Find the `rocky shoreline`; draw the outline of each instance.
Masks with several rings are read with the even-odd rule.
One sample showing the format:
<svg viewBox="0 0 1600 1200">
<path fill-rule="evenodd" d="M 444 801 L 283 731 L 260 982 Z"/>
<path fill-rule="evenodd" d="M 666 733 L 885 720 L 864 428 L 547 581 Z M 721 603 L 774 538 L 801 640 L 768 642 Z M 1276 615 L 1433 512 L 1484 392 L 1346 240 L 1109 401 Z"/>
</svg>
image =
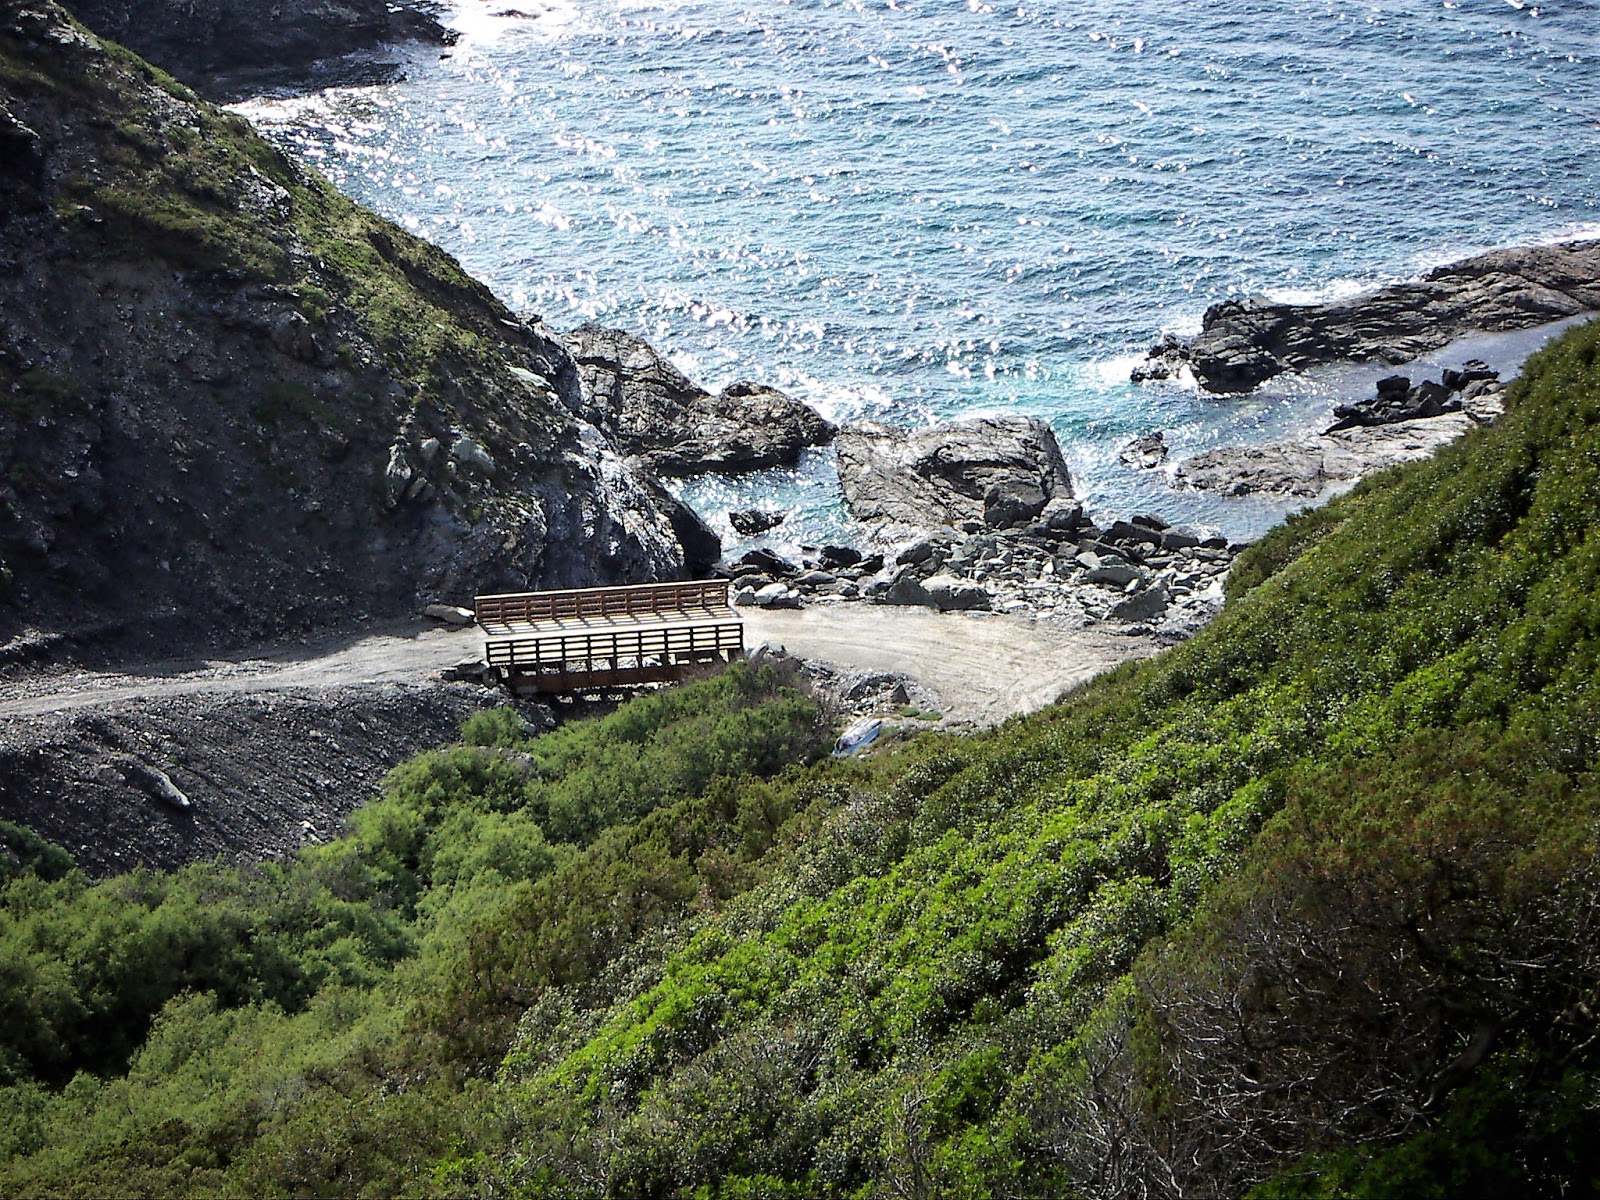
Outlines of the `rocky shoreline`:
<svg viewBox="0 0 1600 1200">
<path fill-rule="evenodd" d="M 1475 361 L 1458 370 L 1446 369 L 1440 381 L 1426 380 L 1413 388 L 1408 376 L 1393 376 L 1378 381 L 1378 393 L 1368 400 L 1334 408 L 1334 423 L 1322 432 L 1260 444 L 1219 448 L 1181 460 L 1169 470 L 1173 485 L 1226 496 L 1275 495 L 1321 500 L 1372 472 L 1429 456 L 1475 427 L 1492 423 L 1503 411 L 1504 386 L 1496 372 Z"/>
<path fill-rule="evenodd" d="M 318 64 L 408 40 L 443 46 L 453 45 L 456 36 L 441 23 L 442 6 L 423 0 L 395 3 L 390 0 L 279 0 L 270 4 L 247 0 L 208 0 L 203 5 L 187 0 L 79 0 L 71 6 L 73 14 L 96 34 L 120 43 L 209 98 L 223 102 L 263 88 L 307 82 Z M 367 73 L 388 74 L 369 63 Z"/>
<path fill-rule="evenodd" d="M 1181 640 L 1202 626 L 1221 606 L 1223 577 L 1240 547 L 1210 530 L 1172 527 L 1159 516 L 1143 514 L 1100 527 L 1072 497 L 1072 481 L 1054 436 L 1043 421 L 1014 417 L 971 420 L 907 432 L 875 423 L 843 428 L 837 440 L 841 489 L 853 514 L 871 532 L 872 549 L 825 545 L 794 563 L 761 547 L 717 569 L 731 581 L 736 605 L 768 608 L 860 602 L 1030 616 L 1082 627 L 1109 621 L 1125 632 Z"/>
<path fill-rule="evenodd" d="M 1373 290 L 1348 299 L 1313 305 L 1278 304 L 1260 295 L 1225 301 L 1207 308 L 1200 332 L 1191 339 L 1165 337 L 1131 373 L 1135 383 L 1189 375 L 1204 389 L 1218 393 L 1247 392 L 1280 373 L 1336 362 L 1405 363 L 1469 333 L 1526 329 L 1600 309 L 1600 239 L 1492 251 L 1437 268 L 1420 279 Z"/>
<path fill-rule="evenodd" d="M 841 428 L 835 441 L 841 489 L 848 509 L 872 539 L 871 551 L 839 546 L 808 547 L 796 562 L 762 548 L 719 566 L 740 605 L 779 608 L 855 601 L 1025 615 L 1083 627 L 1100 624 L 1177 641 L 1203 626 L 1221 607 L 1226 572 L 1243 545 L 1205 528 L 1174 528 L 1153 513 L 1096 525 L 1074 500 L 1071 479 L 1049 426 L 1030 418 L 986 418 L 913 431 L 869 423 Z M 1173 488 L 1230 497 L 1269 496 L 1323 502 L 1374 471 L 1423 458 L 1502 413 L 1505 384 L 1487 364 L 1469 359 L 1429 380 L 1398 374 L 1378 379 L 1374 396 L 1335 407 L 1325 430 L 1260 444 L 1221 447 L 1173 463 L 1161 432 L 1140 436 L 1122 448 L 1119 458 L 1131 470 L 1161 471 Z M 1287 348 L 1271 370 L 1338 361 L 1353 343 L 1356 360 L 1401 358 L 1439 348 L 1462 334 L 1530 327 L 1600 308 L 1600 241 L 1490 254 L 1435 271 L 1421 284 L 1387 289 L 1335 306 L 1280 306 L 1273 316 L 1276 342 Z M 1419 294 L 1428 296 L 1439 325 L 1425 329 L 1409 318 L 1391 338 L 1374 331 Z M 1153 350 L 1159 364 L 1191 366 L 1194 346 L 1168 343 Z M 730 513 L 740 531 L 755 534 L 782 514 Z M 1360 343 L 1328 333 L 1336 323 L 1366 333 Z M 1207 319 L 1214 336 L 1223 325 L 1215 310 Z"/>
</svg>

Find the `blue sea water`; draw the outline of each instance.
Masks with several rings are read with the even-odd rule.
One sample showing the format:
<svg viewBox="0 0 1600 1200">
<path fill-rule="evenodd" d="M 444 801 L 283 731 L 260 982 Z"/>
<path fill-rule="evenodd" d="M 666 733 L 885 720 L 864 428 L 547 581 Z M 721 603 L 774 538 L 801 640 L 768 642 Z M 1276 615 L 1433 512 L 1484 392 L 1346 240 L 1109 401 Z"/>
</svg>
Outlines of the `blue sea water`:
<svg viewBox="0 0 1600 1200">
<path fill-rule="evenodd" d="M 1165 331 L 1193 331 L 1208 303 L 1245 292 L 1314 300 L 1397 279 L 1481 249 L 1600 233 L 1600 5 L 1588 0 L 1387 0 L 1381 3 L 1110 0 L 580 0 L 465 0 L 452 19 L 464 35 L 455 50 L 400 49 L 401 81 L 250 101 L 240 109 L 358 198 L 444 246 L 510 304 L 565 327 L 593 319 L 642 333 L 708 388 L 748 377 L 786 388 L 837 420 L 872 417 L 908 424 L 1002 410 L 1041 415 L 1056 427 L 1083 498 L 1101 513 L 1144 507 L 1247 535 L 1282 514 L 1284 505 L 1203 499 L 1120 465 L 1115 449 L 1132 436 L 1162 428 L 1178 454 L 1319 423 L 1337 386 L 1292 380 L 1240 401 L 1126 382 L 1139 351 Z M 789 541 L 840 535 L 843 522 L 826 452 L 794 471 L 689 485 L 689 498 L 709 514 L 753 502 L 790 508 Z M 1479 348 L 1513 362 L 1524 342 Z"/>
</svg>

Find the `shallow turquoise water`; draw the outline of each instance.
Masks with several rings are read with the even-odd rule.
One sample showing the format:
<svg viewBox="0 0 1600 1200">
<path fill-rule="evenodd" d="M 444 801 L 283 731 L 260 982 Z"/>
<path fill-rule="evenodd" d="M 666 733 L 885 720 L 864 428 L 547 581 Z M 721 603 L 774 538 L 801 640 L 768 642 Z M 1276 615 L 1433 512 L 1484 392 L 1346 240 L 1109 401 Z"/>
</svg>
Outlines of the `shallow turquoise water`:
<svg viewBox="0 0 1600 1200">
<path fill-rule="evenodd" d="M 1197 500 L 1119 466 L 1114 449 L 1133 434 L 1164 428 L 1178 452 L 1317 422 L 1327 410 L 1328 389 L 1289 385 L 1242 402 L 1125 383 L 1133 355 L 1164 330 L 1192 330 L 1208 302 L 1246 291 L 1312 299 L 1403 276 L 1476 250 L 1600 230 L 1600 6 L 1499 0 L 1400 0 L 1376 5 L 1245 1 L 995 4 L 975 0 L 587 2 L 494 16 L 498 3 L 459 11 L 464 38 L 454 52 L 402 51 L 405 81 L 241 106 L 358 197 L 445 246 L 512 305 L 566 326 L 592 318 L 642 332 L 710 388 L 744 376 L 784 386 L 838 419 L 872 415 L 906 423 L 1000 409 L 1043 415 L 1057 427 L 1083 495 L 1100 510 L 1146 507 L 1248 533 L 1282 509 Z M 803 510 L 796 538 L 838 531 L 825 454 L 799 472 L 690 490 L 708 511 L 757 498 Z"/>
</svg>

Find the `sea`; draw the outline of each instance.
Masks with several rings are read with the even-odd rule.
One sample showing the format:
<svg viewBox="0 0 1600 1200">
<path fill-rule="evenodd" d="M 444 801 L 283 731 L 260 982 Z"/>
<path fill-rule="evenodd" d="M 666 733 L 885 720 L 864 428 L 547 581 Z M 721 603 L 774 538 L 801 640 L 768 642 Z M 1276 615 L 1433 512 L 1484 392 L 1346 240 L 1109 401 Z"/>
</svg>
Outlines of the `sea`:
<svg viewBox="0 0 1600 1200">
<path fill-rule="evenodd" d="M 1214 397 L 1178 383 L 1131 385 L 1128 371 L 1164 332 L 1193 333 L 1208 304 L 1249 293 L 1302 302 L 1345 296 L 1490 248 L 1600 235 L 1600 4 L 1592 0 L 1387 0 L 1377 3 L 1206 0 L 463 0 L 447 14 L 457 45 L 393 47 L 345 80 L 309 93 L 253 96 L 235 108 L 354 197 L 445 248 L 510 306 L 564 329 L 592 320 L 642 334 L 708 390 L 745 378 L 782 388 L 839 422 L 873 418 L 910 427 L 984 413 L 1034 414 L 1053 425 L 1086 508 L 1103 517 L 1146 511 L 1249 538 L 1283 517 L 1292 501 L 1207 497 L 1121 463 L 1117 450 L 1135 436 L 1162 430 L 1176 459 L 1213 446 L 1259 441 L 1326 424 L 1333 402 L 1369 395 L 1377 369 L 1338 369 L 1276 380 L 1247 397 Z M 787 469 L 673 484 L 739 549 L 725 512 L 757 506 L 790 514 L 764 541 L 786 548 L 855 538 L 826 449 Z M 1454 345 L 1411 373 L 1478 355 L 1510 373 L 1544 331 Z"/>
</svg>

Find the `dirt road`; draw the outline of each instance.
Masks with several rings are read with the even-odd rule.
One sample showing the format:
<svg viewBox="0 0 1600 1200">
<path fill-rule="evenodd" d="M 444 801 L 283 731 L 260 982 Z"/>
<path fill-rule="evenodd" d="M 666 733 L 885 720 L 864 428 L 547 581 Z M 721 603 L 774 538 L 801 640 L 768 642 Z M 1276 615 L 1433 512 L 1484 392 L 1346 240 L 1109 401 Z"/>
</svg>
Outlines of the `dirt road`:
<svg viewBox="0 0 1600 1200">
<path fill-rule="evenodd" d="M 746 609 L 747 644 L 780 643 L 793 655 L 847 669 L 889 672 L 910 676 L 937 700 L 946 717 L 988 724 L 1044 706 L 1066 689 L 1122 661 L 1151 654 L 1158 648 L 1149 638 L 1131 638 L 1104 630 L 1066 630 L 1029 620 L 989 614 L 942 614 L 927 609 L 849 604 L 790 611 Z M 238 696 L 391 683 L 415 684 L 434 679 L 440 670 L 482 650 L 478 631 L 423 626 L 419 621 L 358 636 L 326 638 L 222 660 L 170 662 L 118 673 L 74 673 L 8 685 L 0 704 L 0 720 L 59 714 L 156 699 Z"/>
<path fill-rule="evenodd" d="M 133 668 L 117 673 L 84 672 L 47 676 L 5 685 L 0 694 L 0 719 L 44 715 L 102 707 L 126 701 L 204 695 L 244 695 L 385 683 L 414 684 L 433 681 L 441 670 L 462 659 L 477 657 L 483 646 L 476 629 L 447 629 L 419 619 L 368 633 L 338 635 L 267 648 L 228 659 L 171 661 Z"/>
</svg>

